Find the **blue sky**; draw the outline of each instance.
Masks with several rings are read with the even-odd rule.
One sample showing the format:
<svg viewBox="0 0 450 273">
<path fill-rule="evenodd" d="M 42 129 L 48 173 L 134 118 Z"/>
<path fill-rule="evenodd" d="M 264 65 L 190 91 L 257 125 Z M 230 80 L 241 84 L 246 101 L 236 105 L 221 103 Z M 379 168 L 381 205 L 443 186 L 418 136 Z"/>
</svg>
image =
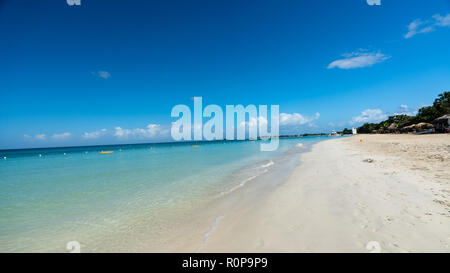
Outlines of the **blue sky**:
<svg viewBox="0 0 450 273">
<path fill-rule="evenodd" d="M 395 113 L 413 113 L 418 108 L 432 103 L 437 94 L 450 89 L 450 0 L 381 0 L 381 6 L 369 6 L 365 0 L 320 1 L 236 1 L 232 0 L 178 1 L 105 1 L 81 0 L 81 6 L 68 6 L 65 1 L 41 1 L 3 0 L 0 4 L 0 149 L 13 148 L 148 142 L 170 140 L 168 130 L 175 119 L 170 117 L 171 108 L 178 104 L 193 105 L 191 97 L 202 96 L 204 105 L 249 104 L 280 105 L 280 112 L 285 114 L 281 133 L 325 132 L 360 125 L 366 121 L 378 121 Z"/>
</svg>

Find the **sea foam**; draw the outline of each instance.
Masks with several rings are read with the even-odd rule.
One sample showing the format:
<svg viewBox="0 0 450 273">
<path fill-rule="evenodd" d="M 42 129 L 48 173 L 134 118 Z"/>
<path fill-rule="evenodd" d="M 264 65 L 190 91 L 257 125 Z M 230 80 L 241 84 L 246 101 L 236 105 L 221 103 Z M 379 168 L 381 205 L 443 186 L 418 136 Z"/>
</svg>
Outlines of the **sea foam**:
<svg viewBox="0 0 450 273">
<path fill-rule="evenodd" d="M 272 160 L 266 164 L 261 165 L 260 167 L 262 168 L 266 168 L 271 166 L 275 164 Z"/>
</svg>

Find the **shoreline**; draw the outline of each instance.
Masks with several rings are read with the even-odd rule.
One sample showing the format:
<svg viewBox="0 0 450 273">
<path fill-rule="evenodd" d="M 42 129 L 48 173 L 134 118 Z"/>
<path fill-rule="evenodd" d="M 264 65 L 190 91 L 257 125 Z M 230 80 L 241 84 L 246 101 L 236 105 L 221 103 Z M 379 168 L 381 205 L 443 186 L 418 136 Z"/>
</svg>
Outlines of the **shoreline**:
<svg viewBox="0 0 450 273">
<path fill-rule="evenodd" d="M 216 228 L 222 224 L 223 219 L 227 218 L 233 210 L 244 210 L 252 207 L 251 203 L 256 203 L 270 195 L 275 188 L 286 181 L 288 176 L 298 164 L 298 155 L 307 151 L 311 144 L 305 141 L 303 146 L 299 148 L 294 145 L 280 154 L 243 166 L 237 171 L 233 173 L 222 183 L 221 190 L 213 190 L 208 197 L 204 196 L 201 198 L 202 202 L 194 199 L 186 203 L 187 207 L 165 208 L 156 215 L 145 210 L 135 217 L 127 220 L 120 226 L 115 227 L 104 234 L 98 234 L 98 239 L 90 230 L 92 240 L 80 242 L 84 252 L 195 252 L 201 252 L 204 246 L 216 232 Z M 278 183 L 272 183 L 274 178 Z"/>
<path fill-rule="evenodd" d="M 429 166 L 436 166 L 433 156 L 441 160 L 434 149 L 429 150 L 423 149 L 431 144 L 444 145 L 450 139 L 449 135 L 425 136 L 395 136 L 389 135 L 379 136 L 361 135 L 349 138 L 326 140 L 313 145 L 312 150 L 301 155 L 301 163 L 295 169 L 286 182 L 278 187 L 264 200 L 260 199 L 250 207 L 226 215 L 217 225 L 200 252 L 368 252 L 367 244 L 374 241 L 379 244 L 382 252 L 449 252 L 450 234 L 449 172 L 448 168 L 439 171 L 413 167 L 420 163 L 427 164 L 421 157 L 430 157 Z M 402 156 L 389 154 L 389 149 L 383 150 L 378 147 L 397 140 L 406 148 L 417 147 L 419 157 L 417 158 L 408 153 Z M 446 146 L 443 151 L 444 157 L 450 146 Z M 448 158 L 443 158 L 443 164 L 448 163 Z M 366 159 L 374 159 L 369 163 Z"/>
<path fill-rule="evenodd" d="M 82 223 L 68 232 L 54 234 L 52 241 L 64 242 L 73 238 L 76 230 L 83 252 L 182 252 L 186 253 L 203 252 L 370 252 L 366 247 L 375 241 L 383 252 L 450 252 L 450 170 L 447 165 L 450 159 L 450 135 L 360 135 L 351 137 L 319 139 L 314 142 L 293 142 L 291 148 L 276 156 L 244 166 L 227 178 L 227 186 L 220 191 L 213 191 L 208 202 L 198 203 L 195 196 L 182 207 L 164 207 L 156 214 L 145 209 L 134 211 L 122 225 L 97 221 L 90 226 Z M 58 243 L 59 247 L 50 251 L 64 252 L 64 243 Z M 87 229 L 83 233 L 79 228 Z"/>
<path fill-rule="evenodd" d="M 139 247 L 133 246 L 124 250 L 127 252 L 131 251 L 144 252 L 164 252 L 193 253 L 204 252 L 204 248 L 215 234 L 219 226 L 222 226 L 225 219 L 232 218 L 236 212 L 250 211 L 254 208 L 254 204 L 258 204 L 262 200 L 268 198 L 274 190 L 287 181 L 288 177 L 299 164 L 298 156 L 303 153 L 307 152 L 314 143 L 305 142 L 302 147 L 293 146 L 282 154 L 267 160 L 244 166 L 238 173 L 244 172 L 246 176 L 249 169 L 258 169 L 263 170 L 256 175 L 248 177 L 243 180 L 236 180 L 234 177 L 234 184 L 230 184 L 231 187 L 217 195 L 202 207 L 198 207 L 190 216 L 181 221 L 179 226 L 168 236 L 164 239 L 164 243 L 151 246 L 143 244 Z M 274 178 L 277 179 L 276 183 L 272 183 Z M 319 142 L 324 140 L 316 140 Z"/>
</svg>

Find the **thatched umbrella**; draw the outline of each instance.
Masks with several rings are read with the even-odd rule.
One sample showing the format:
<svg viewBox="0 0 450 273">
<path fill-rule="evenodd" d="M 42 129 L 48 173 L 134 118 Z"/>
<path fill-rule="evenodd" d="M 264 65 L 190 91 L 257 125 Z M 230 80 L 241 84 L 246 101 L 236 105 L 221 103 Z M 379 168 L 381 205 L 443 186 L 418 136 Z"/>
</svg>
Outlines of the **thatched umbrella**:
<svg viewBox="0 0 450 273">
<path fill-rule="evenodd" d="M 397 127 L 398 125 L 395 123 L 393 123 L 389 125 L 386 131 L 387 133 L 391 133 L 398 132 Z"/>
<path fill-rule="evenodd" d="M 415 124 L 411 125 L 410 125 L 402 128 L 402 132 L 411 132 L 415 130 Z"/>
<path fill-rule="evenodd" d="M 416 124 L 416 129 L 426 130 L 428 129 L 432 129 L 433 127 L 433 125 L 432 124 L 423 122 L 423 123 Z"/>
<path fill-rule="evenodd" d="M 388 130 L 395 130 L 397 128 L 397 124 L 395 123 L 394 123 L 390 124 L 390 126 L 388 128 Z"/>
</svg>

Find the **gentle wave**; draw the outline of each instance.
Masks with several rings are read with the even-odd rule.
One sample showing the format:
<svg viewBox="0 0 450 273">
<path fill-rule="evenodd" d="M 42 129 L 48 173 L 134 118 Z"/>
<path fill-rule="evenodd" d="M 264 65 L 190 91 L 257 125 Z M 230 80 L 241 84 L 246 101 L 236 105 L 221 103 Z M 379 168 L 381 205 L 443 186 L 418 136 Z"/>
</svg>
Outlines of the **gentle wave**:
<svg viewBox="0 0 450 273">
<path fill-rule="evenodd" d="M 252 176 L 244 180 L 240 183 L 232 188 L 226 191 L 220 193 L 220 196 L 223 196 L 232 192 L 242 187 L 248 182 L 254 179 L 260 175 L 265 173 L 269 170 L 266 169 L 257 175 Z"/>
<path fill-rule="evenodd" d="M 221 192 L 220 196 L 222 196 L 228 194 L 245 185 L 247 182 L 252 180 L 256 178 L 258 176 L 252 176 L 244 180 L 239 184 L 227 191 L 223 192 Z"/>
<path fill-rule="evenodd" d="M 275 164 L 272 160 L 268 163 L 260 166 L 262 168 L 266 168 L 271 166 Z"/>
</svg>

